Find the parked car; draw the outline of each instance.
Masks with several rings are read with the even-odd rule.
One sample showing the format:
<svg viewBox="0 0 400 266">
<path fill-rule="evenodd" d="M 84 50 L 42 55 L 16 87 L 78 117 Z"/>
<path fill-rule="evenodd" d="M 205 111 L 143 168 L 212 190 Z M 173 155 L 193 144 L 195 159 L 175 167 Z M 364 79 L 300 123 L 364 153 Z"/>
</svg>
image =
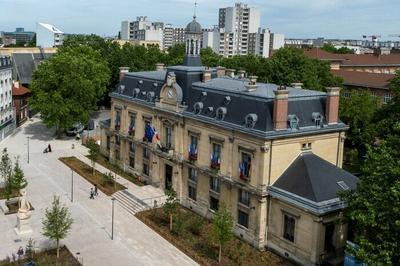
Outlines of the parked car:
<svg viewBox="0 0 400 266">
<path fill-rule="evenodd" d="M 88 123 L 85 127 L 85 130 L 93 130 L 95 127 L 95 123 L 93 119 L 90 119 Z"/>
<path fill-rule="evenodd" d="M 83 132 L 84 128 L 84 126 L 82 124 L 78 123 L 76 124 L 66 131 L 67 136 L 74 136 L 79 133 L 80 135 Z"/>
</svg>

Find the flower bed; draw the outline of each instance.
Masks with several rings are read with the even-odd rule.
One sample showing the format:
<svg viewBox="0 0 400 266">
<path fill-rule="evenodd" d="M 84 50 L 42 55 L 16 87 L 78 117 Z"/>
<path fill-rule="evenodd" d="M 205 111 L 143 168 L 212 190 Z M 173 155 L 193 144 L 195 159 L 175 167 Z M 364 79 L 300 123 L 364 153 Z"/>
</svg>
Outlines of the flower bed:
<svg viewBox="0 0 400 266">
<path fill-rule="evenodd" d="M 136 216 L 155 231 L 201 265 L 218 265 L 218 245 L 212 239 L 212 225 L 209 221 L 190 210 L 180 207 L 177 214 L 173 219 L 173 232 L 169 231 L 169 219 L 164 213 L 162 209 L 155 209 L 137 213 Z M 291 263 L 271 252 L 267 251 L 259 251 L 237 238 L 233 238 L 230 242 L 227 243 L 223 249 L 222 265 L 292 265 Z"/>
</svg>

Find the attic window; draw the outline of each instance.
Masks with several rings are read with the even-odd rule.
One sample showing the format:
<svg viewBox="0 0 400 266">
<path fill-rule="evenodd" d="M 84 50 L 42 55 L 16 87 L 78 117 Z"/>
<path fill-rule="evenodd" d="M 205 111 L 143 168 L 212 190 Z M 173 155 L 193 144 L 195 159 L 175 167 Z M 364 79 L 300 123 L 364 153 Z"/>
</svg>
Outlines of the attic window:
<svg viewBox="0 0 400 266">
<path fill-rule="evenodd" d="M 349 190 L 349 188 L 347 184 L 343 181 L 339 181 L 338 183 L 337 181 L 338 186 L 339 186 L 344 190 Z"/>
<path fill-rule="evenodd" d="M 194 104 L 194 114 L 199 115 L 201 112 L 203 108 L 203 104 L 202 102 L 198 102 Z"/>
<path fill-rule="evenodd" d="M 155 93 L 153 92 L 148 92 L 147 95 L 147 100 L 148 102 L 152 102 L 154 98 Z"/>
<path fill-rule="evenodd" d="M 323 120 L 323 116 L 318 112 L 313 112 L 312 115 L 314 123 L 316 127 L 321 127 L 322 125 Z"/>
<path fill-rule="evenodd" d="M 299 118 L 295 115 L 289 115 L 288 118 L 289 126 L 291 129 L 292 130 L 299 130 Z"/>
<path fill-rule="evenodd" d="M 302 143 L 302 150 L 311 150 L 312 145 L 311 147 L 312 144 L 310 143 Z"/>
<path fill-rule="evenodd" d="M 140 92 L 140 89 L 139 88 L 135 88 L 134 91 L 134 97 L 138 97 Z"/>
<path fill-rule="evenodd" d="M 255 128 L 254 127 L 258 119 L 257 115 L 255 114 L 248 114 L 245 118 L 245 127 L 249 129 Z"/>
<path fill-rule="evenodd" d="M 227 112 L 227 109 L 224 107 L 219 107 L 216 111 L 216 119 L 218 120 L 222 120 L 224 119 Z"/>
</svg>

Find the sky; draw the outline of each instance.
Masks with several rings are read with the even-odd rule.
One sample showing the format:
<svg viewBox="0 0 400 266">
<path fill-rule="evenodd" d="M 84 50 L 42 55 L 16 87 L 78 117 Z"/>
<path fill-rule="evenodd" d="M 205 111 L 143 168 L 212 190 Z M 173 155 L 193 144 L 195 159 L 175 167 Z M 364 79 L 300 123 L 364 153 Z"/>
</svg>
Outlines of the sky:
<svg viewBox="0 0 400 266">
<path fill-rule="evenodd" d="M 194 0 L 90 0 L 0 0 L 0 31 L 12 31 L 17 27 L 23 27 L 27 30 L 36 30 L 36 22 L 45 22 L 53 25 L 67 33 L 93 33 L 103 36 L 112 36 L 117 35 L 122 20 L 135 20 L 137 16 L 146 16 L 152 21 L 159 21 L 177 26 L 185 26 L 192 18 L 194 10 Z M 250 0 L 246 1 L 242 2 L 261 10 L 261 27 L 268 28 L 273 32 L 282 33 L 288 38 L 314 38 L 318 37 L 362 39 L 362 35 L 380 35 L 386 40 L 390 34 L 400 34 L 400 18 L 398 14 L 400 10 L 400 0 Z M 233 6 L 236 1 L 216 0 L 198 0 L 197 19 L 203 27 L 211 27 L 218 24 L 218 9 L 222 7 Z"/>
</svg>

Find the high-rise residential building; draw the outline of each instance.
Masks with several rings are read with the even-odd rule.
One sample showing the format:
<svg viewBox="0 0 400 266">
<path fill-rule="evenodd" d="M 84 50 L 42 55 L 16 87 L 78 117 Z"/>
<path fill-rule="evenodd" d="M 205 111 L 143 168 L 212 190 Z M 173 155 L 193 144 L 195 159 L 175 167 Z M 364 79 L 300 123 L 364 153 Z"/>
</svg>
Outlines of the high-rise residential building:
<svg viewBox="0 0 400 266">
<path fill-rule="evenodd" d="M 160 49 L 164 49 L 164 23 L 160 22 L 150 22 L 146 16 L 139 16 L 136 20 L 131 22 L 127 21 L 123 21 L 121 24 L 121 28 L 120 35 L 122 40 L 129 40 L 150 41 L 158 41 Z"/>
<path fill-rule="evenodd" d="M 260 10 L 242 3 L 237 3 L 232 7 L 228 7 L 219 9 L 219 20 L 218 27 L 216 27 L 210 32 L 203 33 L 203 47 L 211 47 L 213 51 L 223 56 L 228 57 L 239 55 L 253 54 L 264 57 L 269 57 L 272 51 L 280 48 L 284 46 L 284 36 L 281 34 L 273 34 L 267 29 L 260 28 Z"/>
<path fill-rule="evenodd" d="M 41 22 L 37 23 L 37 37 L 36 44 L 38 47 L 42 47 L 46 48 L 51 47 L 55 47 L 59 46 L 63 44 L 64 36 L 64 32 L 52 25 L 46 23 L 42 23 Z"/>
<path fill-rule="evenodd" d="M 10 56 L 0 57 L 0 141 L 12 133 L 15 127 L 14 114 L 12 103 L 12 62 Z"/>
<path fill-rule="evenodd" d="M 224 28 L 226 33 L 233 33 L 233 51 L 234 55 L 244 55 L 248 53 L 248 35 L 251 33 L 257 33 L 260 26 L 260 10 L 256 8 L 247 6 L 247 4 L 240 3 L 236 3 L 234 7 L 228 7 L 219 9 L 219 22 L 220 28 Z"/>
</svg>

